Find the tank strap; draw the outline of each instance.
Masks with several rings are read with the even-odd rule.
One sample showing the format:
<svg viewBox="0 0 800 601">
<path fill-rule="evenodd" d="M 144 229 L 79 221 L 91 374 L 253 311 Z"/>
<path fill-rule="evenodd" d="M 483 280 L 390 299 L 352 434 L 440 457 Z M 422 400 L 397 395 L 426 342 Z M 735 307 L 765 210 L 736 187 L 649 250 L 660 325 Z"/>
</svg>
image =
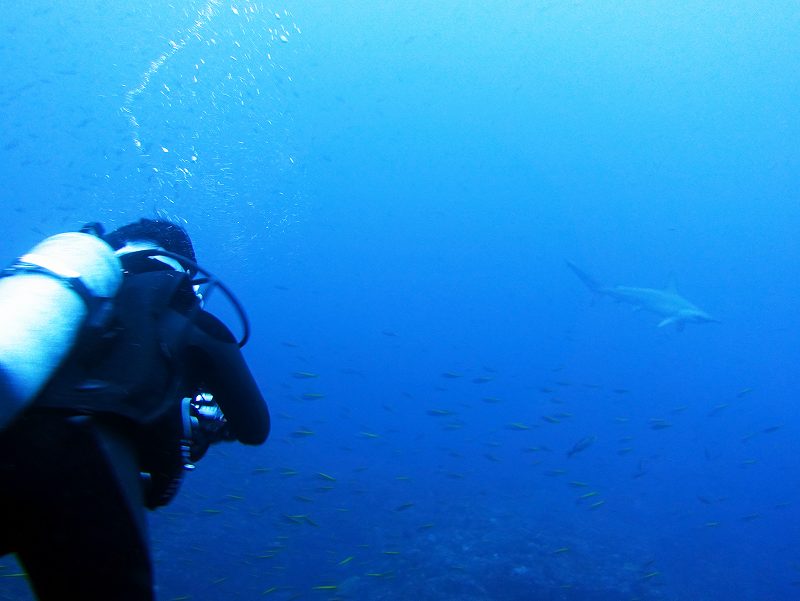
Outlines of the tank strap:
<svg viewBox="0 0 800 601">
<path fill-rule="evenodd" d="M 111 312 L 112 299 L 94 295 L 79 276 L 71 276 L 60 273 L 37 264 L 22 261 L 18 261 L 11 266 L 0 272 L 0 278 L 21 274 L 37 274 L 46 275 L 57 280 L 67 287 L 71 289 L 82 299 L 88 310 L 88 320 L 86 325 L 90 327 L 101 327 L 106 321 Z"/>
</svg>

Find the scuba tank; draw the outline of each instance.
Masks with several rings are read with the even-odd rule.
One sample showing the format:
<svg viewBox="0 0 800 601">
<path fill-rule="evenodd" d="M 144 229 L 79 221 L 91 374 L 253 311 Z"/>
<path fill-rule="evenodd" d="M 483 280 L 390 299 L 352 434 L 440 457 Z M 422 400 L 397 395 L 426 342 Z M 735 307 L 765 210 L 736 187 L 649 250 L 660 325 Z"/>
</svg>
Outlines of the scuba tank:
<svg viewBox="0 0 800 601">
<path fill-rule="evenodd" d="M 4 427 L 36 397 L 68 354 L 85 327 L 100 328 L 111 313 L 111 302 L 122 282 L 122 265 L 110 245 L 91 233 L 70 232 L 56 235 L 44 240 L 0 274 L 0 430 Z"/>
</svg>

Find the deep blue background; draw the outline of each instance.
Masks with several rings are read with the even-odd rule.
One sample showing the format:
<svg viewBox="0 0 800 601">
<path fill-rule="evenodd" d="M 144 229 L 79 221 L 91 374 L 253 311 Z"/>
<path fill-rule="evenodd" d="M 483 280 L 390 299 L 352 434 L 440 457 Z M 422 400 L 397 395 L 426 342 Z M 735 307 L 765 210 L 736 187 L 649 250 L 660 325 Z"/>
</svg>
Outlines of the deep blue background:
<svg viewBox="0 0 800 601">
<path fill-rule="evenodd" d="M 0 30 L 0 190 L 6 263 L 44 237 L 98 219 L 110 227 L 157 214 L 185 222 L 204 265 L 224 278 L 249 309 L 255 336 L 245 352 L 274 412 L 274 432 L 263 448 L 215 448 L 187 480 L 176 502 L 151 516 L 160 599 L 317 599 L 790 600 L 800 595 L 798 452 L 800 198 L 800 13 L 793 2 L 379 2 L 219 2 L 36 2 L 3 6 Z M 570 258 L 606 283 L 661 287 L 674 277 L 682 293 L 723 323 L 658 330 L 659 317 L 592 296 L 564 266 Z M 0 598 L 27 599 L 22 578 L 0 578 Z M 588 435 L 597 441 L 569 459 L 567 450 Z M 0 577 L 18 570 L 9 557 L 1 559 Z M 652 419 L 668 420 L 672 427 L 654 430 Z"/>
</svg>

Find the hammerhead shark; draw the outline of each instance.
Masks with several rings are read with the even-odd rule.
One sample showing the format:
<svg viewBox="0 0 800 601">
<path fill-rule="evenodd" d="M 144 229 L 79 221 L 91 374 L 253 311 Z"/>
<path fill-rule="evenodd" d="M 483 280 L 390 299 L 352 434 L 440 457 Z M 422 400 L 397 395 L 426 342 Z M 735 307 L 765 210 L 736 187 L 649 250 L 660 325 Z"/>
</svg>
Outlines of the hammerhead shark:
<svg viewBox="0 0 800 601">
<path fill-rule="evenodd" d="M 679 294 L 673 282 L 663 289 L 645 288 L 622 286 L 608 286 L 604 285 L 578 267 L 573 263 L 567 260 L 567 265 L 588 288 L 596 295 L 606 295 L 618 301 L 632 304 L 638 309 L 643 309 L 654 313 L 662 317 L 657 327 L 664 327 L 674 323 L 678 331 L 682 331 L 686 323 L 706 323 L 719 321 L 695 305 Z"/>
</svg>

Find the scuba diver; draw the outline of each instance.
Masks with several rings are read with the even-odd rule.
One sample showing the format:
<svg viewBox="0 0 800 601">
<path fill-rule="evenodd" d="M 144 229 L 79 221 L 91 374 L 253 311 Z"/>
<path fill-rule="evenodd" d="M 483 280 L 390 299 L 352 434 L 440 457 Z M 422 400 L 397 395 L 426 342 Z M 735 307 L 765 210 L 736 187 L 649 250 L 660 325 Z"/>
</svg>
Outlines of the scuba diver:
<svg viewBox="0 0 800 601">
<path fill-rule="evenodd" d="M 141 219 L 105 235 L 99 223 L 46 239 L 0 275 L 0 556 L 14 551 L 28 574 L 34 593 L 43 601 L 71 599 L 138 601 L 155 599 L 145 510 L 168 504 L 175 494 L 184 471 L 192 469 L 212 443 L 234 440 L 254 446 L 265 442 L 271 428 L 268 407 L 240 351 L 250 333 L 241 305 L 224 285 L 196 263 L 193 244 L 183 228 L 166 220 Z M 222 322 L 202 307 L 215 289 L 226 295 L 242 321 L 244 335 L 238 340 Z"/>
</svg>

